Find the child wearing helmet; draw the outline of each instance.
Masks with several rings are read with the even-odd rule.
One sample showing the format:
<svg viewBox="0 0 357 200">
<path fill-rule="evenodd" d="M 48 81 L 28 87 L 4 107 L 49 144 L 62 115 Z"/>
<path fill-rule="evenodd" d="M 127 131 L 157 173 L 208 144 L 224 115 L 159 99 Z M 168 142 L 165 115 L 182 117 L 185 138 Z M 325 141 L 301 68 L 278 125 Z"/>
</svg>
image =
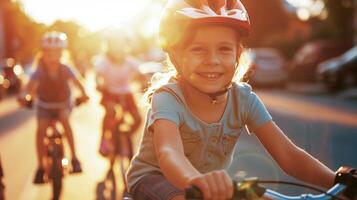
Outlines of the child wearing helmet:
<svg viewBox="0 0 357 200">
<path fill-rule="evenodd" d="M 130 134 L 135 133 L 141 124 L 141 117 L 135 101 L 134 95 L 130 86 L 130 84 L 140 73 L 138 70 L 138 61 L 129 55 L 128 49 L 127 38 L 125 37 L 123 32 L 113 32 L 112 35 L 107 37 L 107 46 L 105 54 L 97 56 L 94 61 L 94 65 L 96 70 L 96 76 L 97 90 L 102 93 L 101 103 L 106 111 L 102 123 L 102 138 L 100 148 L 100 153 L 104 156 L 108 156 L 110 159 L 111 165 L 114 164 L 115 154 L 113 154 L 115 150 L 115 146 L 118 141 L 114 141 L 116 137 L 110 135 L 116 123 L 116 118 L 120 118 L 117 120 L 125 121 L 123 117 L 118 117 L 117 111 L 118 106 L 122 108 L 122 113 L 126 113 L 131 115 L 133 122 L 130 126 L 128 132 Z"/>
<path fill-rule="evenodd" d="M 183 189 L 193 184 L 202 190 L 205 199 L 231 199 L 233 192 L 232 181 L 225 170 L 229 165 L 233 157 L 233 151 L 240 134 L 247 129 L 255 134 L 266 149 L 285 172 L 301 180 L 324 187 L 332 186 L 334 178 L 334 173 L 317 160 L 291 142 L 273 121 L 271 116 L 261 101 L 248 84 L 236 81 L 241 79 L 245 69 L 241 67 L 240 58 L 242 50 L 241 38 L 248 35 L 250 27 L 248 15 L 242 4 L 239 0 L 171 0 L 166 6 L 160 23 L 160 38 L 162 46 L 166 51 L 177 73 L 169 82 L 155 90 L 151 95 L 151 107 L 148 112 L 146 125 L 139 151 L 133 159 L 127 174 L 127 183 L 130 194 L 137 200 L 142 199 L 184 199 Z"/>
<path fill-rule="evenodd" d="M 46 130 L 50 124 L 52 113 L 56 112 L 59 117 L 59 121 L 63 127 L 65 135 L 69 144 L 72 157 L 72 173 L 80 173 L 82 170 L 76 154 L 74 140 L 72 130 L 69 122 L 69 118 L 71 107 L 71 92 L 69 84 L 71 81 L 81 92 L 83 100 L 88 99 L 88 97 L 78 77 L 70 67 L 62 63 L 61 59 L 65 48 L 67 47 L 67 36 L 63 33 L 54 31 L 45 33 L 42 39 L 41 46 L 41 50 L 37 57 L 37 62 L 35 61 L 36 68 L 20 97 L 20 98 L 24 98 L 28 95 L 35 96 L 41 104 L 37 105 L 37 121 L 36 144 L 38 159 L 38 167 L 34 179 L 34 184 L 40 184 L 44 183 L 44 167 L 43 160 L 45 152 L 43 141 L 46 133 Z M 52 108 L 44 107 L 40 105 L 47 105 Z"/>
</svg>

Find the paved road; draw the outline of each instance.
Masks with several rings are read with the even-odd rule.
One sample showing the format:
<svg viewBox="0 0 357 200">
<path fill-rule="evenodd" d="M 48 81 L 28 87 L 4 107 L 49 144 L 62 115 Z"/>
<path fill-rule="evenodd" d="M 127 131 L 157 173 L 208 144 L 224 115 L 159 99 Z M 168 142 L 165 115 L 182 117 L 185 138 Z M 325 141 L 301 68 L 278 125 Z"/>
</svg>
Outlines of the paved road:
<svg viewBox="0 0 357 200">
<path fill-rule="evenodd" d="M 342 98 L 340 96 L 323 93 L 316 95 L 316 93 L 296 92 L 290 92 L 275 90 L 264 91 L 258 91 L 259 95 L 271 113 L 275 121 L 293 142 L 307 151 L 332 169 L 336 170 L 339 166 L 344 165 L 351 166 L 357 168 L 357 100 Z M 282 171 L 265 151 L 254 135 L 243 134 L 238 143 L 237 147 L 235 160 L 231 166 L 230 173 L 241 178 L 244 177 L 256 176 L 265 179 L 297 181 L 285 175 Z M 307 192 L 309 191 L 298 189 L 290 187 L 278 187 L 279 191 L 289 194 L 297 194 L 302 191 Z M 277 189 L 274 185 L 272 188 Z"/>
<path fill-rule="evenodd" d="M 6 199 L 15 200 L 35 200 L 50 199 L 51 193 L 50 185 L 36 186 L 32 184 L 33 175 L 36 168 L 35 139 L 36 122 L 35 117 L 35 111 L 30 111 L 18 107 L 15 97 L 9 97 L 0 103 L 0 155 L 5 175 L 4 181 L 6 185 Z M 90 102 L 80 106 L 74 110 L 71 116 L 71 122 L 74 132 L 76 147 L 79 157 L 82 162 L 84 172 L 79 175 L 67 175 L 64 182 L 63 199 L 96 199 L 96 190 L 97 186 L 104 178 L 107 172 L 108 162 L 98 154 L 98 150 L 100 137 L 100 124 L 104 111 L 99 105 L 99 95 L 95 93 L 93 79 L 88 80 L 86 86 L 87 90 L 91 98 Z M 119 191 L 123 187 L 123 182 L 118 182 L 117 187 Z M 118 180 L 120 177 L 119 170 L 115 171 Z M 67 149 L 67 156 L 69 159 L 69 149 Z M 139 134 L 135 139 L 138 141 Z"/>
</svg>

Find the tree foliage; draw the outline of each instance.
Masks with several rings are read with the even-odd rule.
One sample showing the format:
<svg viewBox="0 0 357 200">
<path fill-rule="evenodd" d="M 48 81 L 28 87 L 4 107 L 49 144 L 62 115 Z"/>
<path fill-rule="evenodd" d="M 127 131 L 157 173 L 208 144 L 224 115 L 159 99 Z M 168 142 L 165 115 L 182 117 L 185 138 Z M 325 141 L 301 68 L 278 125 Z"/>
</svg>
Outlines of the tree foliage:
<svg viewBox="0 0 357 200">
<path fill-rule="evenodd" d="M 354 8 L 353 4 L 354 4 L 353 0 L 324 0 L 326 10 L 328 15 L 327 16 L 326 20 L 324 22 L 326 32 L 327 31 L 331 31 L 332 32 L 334 37 L 352 37 L 353 33 L 353 26 Z"/>
</svg>

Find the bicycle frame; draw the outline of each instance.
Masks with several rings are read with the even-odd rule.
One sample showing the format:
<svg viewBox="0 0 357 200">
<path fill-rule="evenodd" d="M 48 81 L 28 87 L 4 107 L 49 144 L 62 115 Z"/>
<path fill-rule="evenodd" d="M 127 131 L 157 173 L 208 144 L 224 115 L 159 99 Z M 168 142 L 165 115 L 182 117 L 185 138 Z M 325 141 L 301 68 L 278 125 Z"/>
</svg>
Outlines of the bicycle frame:
<svg viewBox="0 0 357 200">
<path fill-rule="evenodd" d="M 288 182 L 264 181 L 260 181 L 256 178 L 249 178 L 239 183 L 234 182 L 234 193 L 232 199 L 237 200 L 241 199 L 244 200 L 269 199 L 276 200 L 320 200 L 343 199 L 357 199 L 357 175 L 356 170 L 348 167 L 342 167 L 336 172 L 335 181 L 335 185 L 325 192 L 313 187 L 307 185 Z M 285 195 L 273 190 L 267 189 L 259 185 L 258 183 L 270 183 L 291 184 L 305 187 L 313 189 L 322 192 L 322 194 L 312 195 L 314 194 L 302 194 L 298 196 L 291 196 Z M 185 195 L 186 199 L 196 200 L 203 199 L 203 195 L 199 189 L 195 185 L 185 189 Z"/>
<path fill-rule="evenodd" d="M 124 186 L 124 190 L 125 192 L 127 187 L 125 179 L 125 174 L 127 166 L 125 166 L 125 161 L 130 161 L 133 155 L 132 141 L 131 140 L 130 134 L 124 131 L 120 130 L 120 126 L 125 123 L 125 119 L 124 121 L 123 118 L 119 117 L 114 119 L 113 124 L 111 130 L 109 130 L 110 134 L 110 135 L 105 139 L 110 140 L 114 147 L 113 152 L 109 153 L 108 157 L 110 161 L 110 164 L 107 177 L 105 178 L 109 181 L 115 186 L 113 187 L 107 188 L 112 196 L 116 196 L 117 193 L 116 188 L 117 182 L 116 184 L 115 175 L 113 169 L 114 163 L 115 165 L 115 160 L 118 160 L 119 162 L 120 171 L 121 175 L 121 181 L 122 179 Z"/>
<path fill-rule="evenodd" d="M 52 118 L 49 126 L 46 131 L 46 136 L 44 139 L 44 143 L 46 147 L 46 158 L 48 166 L 47 165 L 46 172 L 49 180 L 52 180 L 53 199 L 55 200 L 59 199 L 61 193 L 62 187 L 62 180 L 64 173 L 64 168 L 62 162 L 64 158 L 64 149 L 61 132 L 58 130 L 56 126 L 57 120 L 56 118 Z M 50 129 L 51 131 L 53 133 L 50 133 Z"/>
<path fill-rule="evenodd" d="M 119 162 L 121 172 L 122 180 L 126 190 L 126 186 L 125 175 L 126 169 L 124 166 L 124 160 L 125 158 L 130 161 L 133 156 L 133 151 L 131 138 L 129 134 L 125 132 L 120 131 L 120 125 L 124 122 L 121 120 L 116 120 L 115 126 L 113 126 L 112 134 L 115 141 L 115 155 L 114 159 L 119 153 L 120 157 Z M 127 149 L 127 151 L 128 155 L 123 155 Z"/>
<path fill-rule="evenodd" d="M 265 192 L 263 196 L 265 198 L 277 200 L 298 200 L 302 199 L 311 200 L 329 200 L 334 198 L 331 196 L 337 196 L 343 192 L 345 190 L 346 186 L 346 185 L 341 184 L 337 184 L 325 193 L 328 193 L 326 194 L 321 194 L 315 195 L 309 194 L 305 194 L 298 196 L 292 196 L 284 195 L 272 190 L 268 189 Z"/>
</svg>

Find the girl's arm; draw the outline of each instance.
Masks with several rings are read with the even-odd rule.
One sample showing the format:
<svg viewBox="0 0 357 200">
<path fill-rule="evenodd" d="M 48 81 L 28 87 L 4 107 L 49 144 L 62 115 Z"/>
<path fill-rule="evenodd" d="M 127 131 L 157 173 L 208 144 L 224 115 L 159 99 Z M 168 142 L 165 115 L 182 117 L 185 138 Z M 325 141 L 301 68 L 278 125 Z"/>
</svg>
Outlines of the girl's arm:
<svg viewBox="0 0 357 200">
<path fill-rule="evenodd" d="M 72 78 L 73 82 L 78 89 L 80 90 L 83 97 L 88 97 L 84 88 L 82 84 L 79 80 L 78 78 L 73 78 L 73 80 Z"/>
<path fill-rule="evenodd" d="M 35 79 L 30 79 L 28 83 L 26 85 L 23 90 L 20 94 L 23 98 L 24 97 L 28 94 L 32 96 L 34 96 L 36 94 L 36 90 L 38 86 L 38 81 Z"/>
<path fill-rule="evenodd" d="M 283 132 L 274 122 L 271 121 L 258 128 L 255 132 L 256 135 L 265 148 L 284 171 L 288 174 L 296 178 L 309 183 L 312 184 L 327 188 L 331 187 L 333 185 L 334 177 L 334 172 L 327 167 L 315 158 L 302 149 L 296 146 Z"/>
<path fill-rule="evenodd" d="M 183 146 L 177 125 L 173 122 L 164 119 L 160 119 L 155 121 L 153 125 L 154 129 L 154 142 L 156 154 L 159 162 L 160 168 L 164 174 L 167 179 L 175 186 L 181 189 L 183 189 L 188 186 L 189 181 L 200 174 L 193 166 L 190 162 L 185 156 Z"/>
<path fill-rule="evenodd" d="M 195 185 L 200 188 L 205 198 L 203 199 L 230 199 L 233 195 L 233 186 L 232 181 L 226 171 L 222 170 L 216 170 L 202 175 L 190 162 L 185 156 L 183 146 L 177 125 L 173 122 L 164 119 L 160 119 L 155 121 L 153 125 L 154 129 L 154 142 L 156 154 L 161 170 L 165 176 L 172 184 L 178 188 L 183 189 L 191 185 Z"/>
</svg>

